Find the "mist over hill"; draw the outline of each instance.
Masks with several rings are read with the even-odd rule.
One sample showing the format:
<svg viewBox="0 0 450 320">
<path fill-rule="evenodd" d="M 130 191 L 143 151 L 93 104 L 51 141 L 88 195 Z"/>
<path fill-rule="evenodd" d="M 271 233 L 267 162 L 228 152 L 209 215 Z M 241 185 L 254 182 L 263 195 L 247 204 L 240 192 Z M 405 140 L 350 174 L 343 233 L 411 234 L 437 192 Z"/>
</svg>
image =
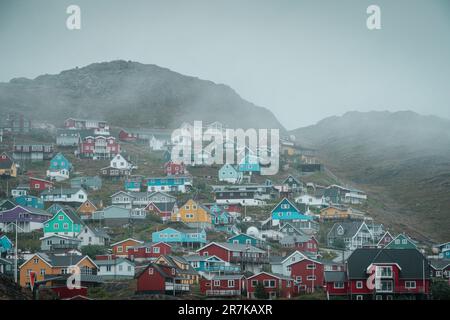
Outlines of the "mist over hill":
<svg viewBox="0 0 450 320">
<path fill-rule="evenodd" d="M 219 121 L 232 128 L 284 128 L 270 111 L 244 100 L 232 89 L 228 86 L 180 74 L 157 66 L 122 60 L 92 64 L 85 67 L 68 70 L 56 75 L 42 75 L 32 80 L 24 78 L 16 78 L 7 83 L 0 83 L 0 111 L 16 110 L 28 115 L 33 119 L 46 120 L 58 124 L 68 117 L 84 117 L 104 119 L 117 126 L 175 128 L 184 121 L 202 120 L 206 122 Z"/>
<path fill-rule="evenodd" d="M 435 240 L 450 241 L 450 120 L 440 118 L 433 116 L 425 116 L 409 111 L 401 112 L 349 112 L 340 117 L 328 117 L 315 125 L 291 131 L 300 143 L 317 148 L 321 158 L 335 174 L 371 193 L 376 201 L 372 206 L 375 216 L 400 228 L 407 227 Z"/>
</svg>

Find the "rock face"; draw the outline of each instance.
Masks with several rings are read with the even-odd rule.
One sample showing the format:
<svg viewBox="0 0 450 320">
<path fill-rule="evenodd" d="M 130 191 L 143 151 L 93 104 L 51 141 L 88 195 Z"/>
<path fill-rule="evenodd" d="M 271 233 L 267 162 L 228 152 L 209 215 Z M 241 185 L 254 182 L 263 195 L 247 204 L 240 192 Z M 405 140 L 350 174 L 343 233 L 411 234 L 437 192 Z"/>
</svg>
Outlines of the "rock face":
<svg viewBox="0 0 450 320">
<path fill-rule="evenodd" d="M 56 75 L 43 75 L 34 79 L 16 78 L 7 83 L 0 83 L 0 111 L 16 110 L 41 120 L 46 120 L 58 124 L 68 117 L 92 117 L 108 120 L 112 125 L 137 127 L 145 126 L 173 128 L 185 121 L 202 120 L 206 122 L 220 121 L 232 128 L 284 128 L 270 111 L 244 100 L 233 90 L 227 86 L 183 75 L 157 66 L 123 61 L 114 61 L 92 64 L 85 67 L 68 70 Z"/>
<path fill-rule="evenodd" d="M 318 148 L 321 157 L 334 173 L 348 181 L 372 193 L 378 203 L 372 203 L 372 209 L 379 214 L 379 218 L 400 227 L 407 227 L 437 241 L 449 241 L 450 215 L 450 120 L 429 116 L 424 116 L 408 111 L 403 112 L 350 112 L 340 117 L 327 118 L 312 126 L 291 131 L 300 143 Z"/>
</svg>

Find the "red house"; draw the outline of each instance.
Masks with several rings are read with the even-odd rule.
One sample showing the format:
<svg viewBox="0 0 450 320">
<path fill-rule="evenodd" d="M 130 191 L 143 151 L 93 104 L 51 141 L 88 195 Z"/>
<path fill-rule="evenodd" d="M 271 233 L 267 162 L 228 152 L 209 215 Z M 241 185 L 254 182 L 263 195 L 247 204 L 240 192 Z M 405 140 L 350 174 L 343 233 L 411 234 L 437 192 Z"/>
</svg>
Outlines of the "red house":
<svg viewBox="0 0 450 320">
<path fill-rule="evenodd" d="M 200 290 L 204 296 L 222 297 L 241 296 L 246 289 L 246 280 L 244 276 L 239 274 L 233 275 L 215 275 L 210 279 L 201 278 L 200 283 Z"/>
<path fill-rule="evenodd" d="M 139 135 L 131 133 L 126 131 L 127 130 L 121 129 L 118 136 L 120 141 L 132 142 L 137 141 Z"/>
<path fill-rule="evenodd" d="M 310 293 L 314 292 L 316 288 L 322 289 L 324 285 L 324 265 L 320 262 L 310 259 L 304 259 L 288 265 L 288 270 L 290 270 L 291 276 L 295 281 L 298 288 L 299 292 L 303 292 Z"/>
<path fill-rule="evenodd" d="M 158 216 L 164 221 L 170 220 L 171 217 L 173 212 L 178 209 L 177 208 L 176 202 L 150 202 L 145 208 L 145 210 Z"/>
<path fill-rule="evenodd" d="M 129 238 L 124 240 L 111 244 L 112 250 L 112 254 L 118 257 L 127 258 L 128 256 L 128 251 L 130 248 L 134 248 L 134 247 L 143 245 L 143 241 L 136 240 L 136 239 Z"/>
<path fill-rule="evenodd" d="M 347 263 L 346 294 L 350 299 L 363 300 L 371 299 L 382 300 L 388 300 L 408 298 L 411 299 L 427 299 L 430 292 L 430 276 L 431 270 L 428 260 L 416 249 L 390 249 L 368 248 L 361 248 L 354 251 L 348 258 Z M 334 296 L 334 291 L 332 290 L 327 292 L 330 297 Z M 327 279 L 327 289 L 330 289 L 330 287 Z"/>
<path fill-rule="evenodd" d="M 42 179 L 37 178 L 33 177 L 30 177 L 29 180 L 29 184 L 30 190 L 41 191 L 52 189 L 54 185 L 53 182 Z"/>
<path fill-rule="evenodd" d="M 283 247 L 284 248 L 294 249 L 303 252 L 308 252 L 312 253 L 317 254 L 319 246 L 318 242 L 314 236 L 298 235 L 289 235 L 280 239 L 280 243 Z"/>
<path fill-rule="evenodd" d="M 98 159 L 109 159 L 120 153 L 121 149 L 119 144 L 114 137 L 110 136 L 93 136 L 89 135 L 89 136 L 84 137 L 79 146 L 78 151 L 78 155 L 83 158 Z"/>
<path fill-rule="evenodd" d="M 205 256 L 212 256 L 214 255 L 223 260 L 231 263 L 240 264 L 243 271 L 250 271 L 256 273 L 261 271 L 264 264 L 268 264 L 268 260 L 266 251 L 260 249 L 250 245 L 236 243 L 218 242 L 212 242 L 197 250 L 198 254 Z"/>
<path fill-rule="evenodd" d="M 183 163 L 176 163 L 172 161 L 169 161 L 164 164 L 164 170 L 165 174 L 169 176 L 176 175 L 184 175 L 186 171 L 185 166 Z"/>
<path fill-rule="evenodd" d="M 170 255 L 172 251 L 172 247 L 166 243 L 161 242 L 157 243 L 147 243 L 143 245 L 139 245 L 134 247 L 128 248 L 128 259 L 132 261 L 139 261 L 137 262 L 152 260 L 150 259 L 155 259 L 162 255 Z"/>
<path fill-rule="evenodd" d="M 188 293 L 190 289 L 189 284 L 182 284 L 181 280 L 177 279 L 177 272 L 176 268 L 170 266 L 151 263 L 136 274 L 137 282 L 137 293 L 146 294 L 177 294 Z"/>
<path fill-rule="evenodd" d="M 292 278 L 280 275 L 276 275 L 269 273 L 265 272 L 261 272 L 246 279 L 247 285 L 247 297 L 255 299 L 255 291 L 258 286 L 261 282 L 264 287 L 265 292 L 267 293 L 270 299 L 277 298 L 290 298 L 296 295 L 297 291 Z"/>
<path fill-rule="evenodd" d="M 346 272 L 342 271 L 325 271 L 324 274 L 325 289 L 328 297 L 347 297 L 349 291 L 348 288 L 348 284 Z"/>
</svg>

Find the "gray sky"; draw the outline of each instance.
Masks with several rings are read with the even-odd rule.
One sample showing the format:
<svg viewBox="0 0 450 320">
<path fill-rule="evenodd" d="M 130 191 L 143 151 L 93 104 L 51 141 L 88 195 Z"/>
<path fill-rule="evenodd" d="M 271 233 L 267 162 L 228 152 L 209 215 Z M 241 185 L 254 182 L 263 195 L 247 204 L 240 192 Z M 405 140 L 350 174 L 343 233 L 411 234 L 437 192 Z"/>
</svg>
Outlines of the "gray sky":
<svg viewBox="0 0 450 320">
<path fill-rule="evenodd" d="M 23 76 L 30 78 L 46 73 L 58 73 L 63 70 L 96 62 L 120 59 L 156 64 L 181 73 L 230 85 L 244 98 L 258 105 L 269 108 L 288 129 L 312 124 L 327 116 L 338 115 L 351 110 L 408 110 L 450 118 L 450 1 L 444 0 L 202 0 L 121 1 L 116 0 L 0 0 L 0 82 Z M 82 30 L 70 32 L 66 27 L 66 7 L 74 3 L 81 7 Z M 366 9 L 371 3 L 381 6 L 382 30 L 371 31 L 366 28 Z"/>
</svg>

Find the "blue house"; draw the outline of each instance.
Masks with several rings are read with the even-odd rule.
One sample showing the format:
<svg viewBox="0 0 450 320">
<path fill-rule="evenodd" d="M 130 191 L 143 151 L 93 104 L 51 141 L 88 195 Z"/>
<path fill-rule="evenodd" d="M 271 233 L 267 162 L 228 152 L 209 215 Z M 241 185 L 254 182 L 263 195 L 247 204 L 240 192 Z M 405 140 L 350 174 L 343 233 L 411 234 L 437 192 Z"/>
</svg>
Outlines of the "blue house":
<svg viewBox="0 0 450 320">
<path fill-rule="evenodd" d="M 247 245 L 251 245 L 255 247 L 264 247 L 265 241 L 249 235 L 242 233 L 237 235 L 236 235 L 229 238 L 227 240 L 228 243 L 237 244 Z"/>
<path fill-rule="evenodd" d="M 272 222 L 273 225 L 277 225 L 281 222 L 292 221 L 304 221 L 313 220 L 313 218 L 302 213 L 299 210 L 295 205 L 286 198 L 285 198 L 279 202 L 271 212 Z"/>
<path fill-rule="evenodd" d="M 260 172 L 261 168 L 260 167 L 259 159 L 256 155 L 246 154 L 239 163 L 238 168 L 239 172 Z"/>
<path fill-rule="evenodd" d="M 197 255 L 190 255 L 184 256 L 184 259 L 189 262 L 192 267 L 198 272 L 202 274 L 207 273 L 205 274 L 214 273 L 240 273 L 241 269 L 239 265 L 234 265 L 227 262 L 214 255 L 212 256 L 204 256 L 195 254 Z"/>
<path fill-rule="evenodd" d="M 218 177 L 219 181 L 223 181 L 231 183 L 240 183 L 243 178 L 243 173 L 238 170 L 234 165 L 230 164 L 225 164 L 219 169 L 218 173 Z"/>
<path fill-rule="evenodd" d="M 179 192 L 184 193 L 188 191 L 192 185 L 192 178 L 184 176 L 169 176 L 165 177 L 151 177 L 147 179 L 147 183 L 148 191 L 151 192 L 159 191 L 166 192 Z"/>
<path fill-rule="evenodd" d="M 183 245 L 205 244 L 207 242 L 206 237 L 206 233 L 204 229 L 200 230 L 192 229 L 177 230 L 173 228 L 169 227 L 166 229 L 152 233 L 152 242 L 158 242 L 171 243 Z"/>
<path fill-rule="evenodd" d="M 17 204 L 23 207 L 32 207 L 38 209 L 44 209 L 44 203 L 43 199 L 40 198 L 35 196 L 27 195 L 21 195 L 23 196 L 16 197 L 14 200 Z"/>
<path fill-rule="evenodd" d="M 12 243 L 6 235 L 0 235 L 0 257 L 2 257 L 6 256 L 6 253 L 12 250 L 13 245 Z"/>
<path fill-rule="evenodd" d="M 209 210 L 211 217 L 211 222 L 216 230 L 218 231 L 222 231 L 230 234 L 237 233 L 238 231 L 234 224 L 235 220 L 232 215 L 231 215 L 226 211 L 221 208 L 216 204 L 214 204 Z"/>
<path fill-rule="evenodd" d="M 69 160 L 68 161 L 62 153 L 58 153 L 50 160 L 50 164 L 49 167 L 47 171 L 47 175 L 50 179 L 58 181 L 62 181 L 69 178 L 69 174 L 72 169 L 72 165 Z"/>
<path fill-rule="evenodd" d="M 72 169 L 72 165 L 70 161 L 61 153 L 57 153 L 50 161 L 49 170 L 54 171 L 58 171 L 64 169 L 68 171 L 71 171 Z"/>
<path fill-rule="evenodd" d="M 434 246 L 439 250 L 439 258 L 444 259 L 450 259 L 450 242 L 445 243 Z"/>
<path fill-rule="evenodd" d="M 141 189 L 141 183 L 143 182 L 136 180 L 126 180 L 124 183 L 124 189 L 128 191 L 139 192 Z"/>
</svg>

